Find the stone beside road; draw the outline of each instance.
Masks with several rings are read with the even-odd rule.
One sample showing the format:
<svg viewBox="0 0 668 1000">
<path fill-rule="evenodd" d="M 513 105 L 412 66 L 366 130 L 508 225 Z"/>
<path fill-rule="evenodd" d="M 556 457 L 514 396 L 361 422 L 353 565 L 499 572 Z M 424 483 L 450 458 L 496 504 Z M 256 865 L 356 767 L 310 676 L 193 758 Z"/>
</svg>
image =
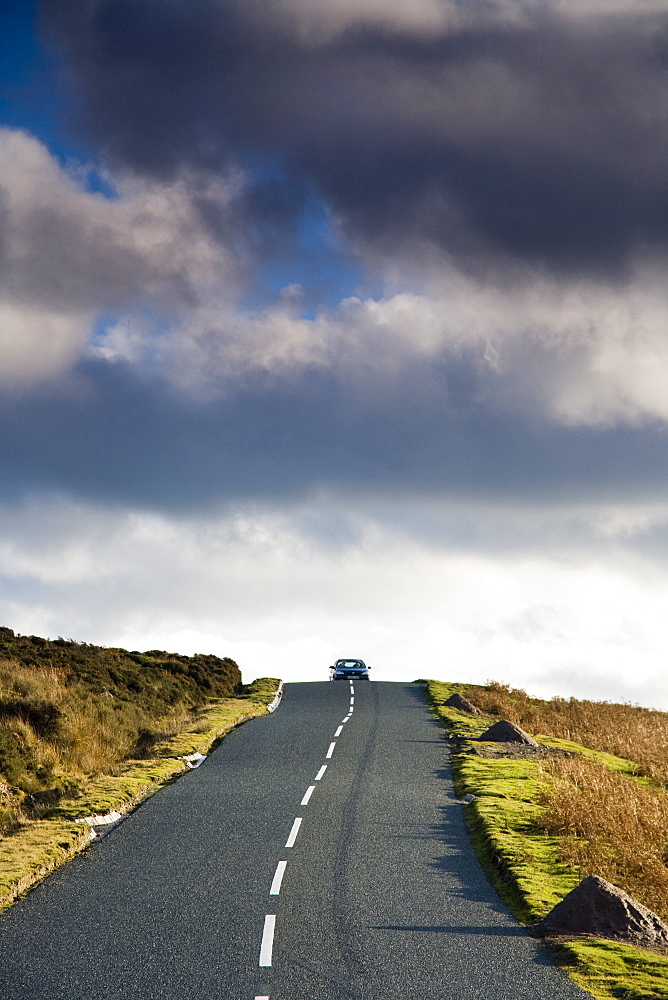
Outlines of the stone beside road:
<svg viewBox="0 0 668 1000">
<path fill-rule="evenodd" d="M 454 708 L 464 713 L 474 715 L 482 715 L 481 711 L 467 699 L 458 693 L 455 693 L 448 698 L 444 703 L 445 706 Z"/>
<path fill-rule="evenodd" d="M 657 915 L 619 888 L 597 876 L 588 876 L 559 903 L 532 930 L 539 936 L 591 935 L 630 943 L 635 945 L 663 950 L 668 949 L 668 928 Z"/>
<path fill-rule="evenodd" d="M 519 743 L 537 748 L 539 745 L 532 737 L 519 727 L 507 720 L 501 720 L 493 725 L 482 734 L 478 739 L 482 742 Z"/>
</svg>

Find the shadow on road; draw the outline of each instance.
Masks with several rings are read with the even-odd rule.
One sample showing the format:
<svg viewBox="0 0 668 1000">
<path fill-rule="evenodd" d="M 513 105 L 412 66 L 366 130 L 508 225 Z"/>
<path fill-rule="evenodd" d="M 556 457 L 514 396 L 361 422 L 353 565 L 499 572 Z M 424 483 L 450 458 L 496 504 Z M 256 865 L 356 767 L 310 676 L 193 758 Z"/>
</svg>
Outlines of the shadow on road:
<svg viewBox="0 0 668 1000">
<path fill-rule="evenodd" d="M 489 927 L 458 925 L 449 926 L 445 925 L 428 926 L 410 925 L 376 925 L 371 929 L 416 932 L 421 932 L 497 936 L 510 936 L 514 937 L 521 936 L 525 933 L 520 926 Z"/>
</svg>

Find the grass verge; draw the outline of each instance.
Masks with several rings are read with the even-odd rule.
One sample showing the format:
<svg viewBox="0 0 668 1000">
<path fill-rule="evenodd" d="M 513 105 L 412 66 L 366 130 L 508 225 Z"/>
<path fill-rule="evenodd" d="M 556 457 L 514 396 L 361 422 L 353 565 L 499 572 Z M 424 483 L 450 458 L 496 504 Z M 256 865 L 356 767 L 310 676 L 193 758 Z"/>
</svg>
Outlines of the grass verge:
<svg viewBox="0 0 668 1000">
<path fill-rule="evenodd" d="M 468 741 L 478 738 L 495 718 L 468 716 L 442 704 L 452 693 L 459 692 L 477 704 L 475 686 L 427 681 L 427 693 L 432 709 L 448 731 L 452 748 L 452 766 L 455 789 L 460 798 L 469 793 L 476 797 L 464 808 L 473 843 L 483 867 L 509 908 L 522 923 L 529 923 L 542 917 L 582 879 L 584 873 L 563 862 L 562 837 L 545 833 L 538 823 L 555 782 L 539 761 L 480 757 L 469 752 L 474 745 Z M 668 956 L 612 941 L 591 938 L 565 941 L 554 947 L 554 959 L 580 987 L 599 1000 L 668 1000 Z M 631 760 L 563 738 L 537 736 L 540 743 L 578 754 L 581 758 L 618 775 L 646 785 L 648 779 L 638 778 L 639 766 Z"/>
<path fill-rule="evenodd" d="M 153 747 L 151 759 L 127 760 L 115 766 L 112 773 L 101 775 L 80 783 L 77 797 L 55 806 L 46 817 L 25 822 L 11 834 L 0 839 L 0 911 L 5 909 L 47 875 L 91 843 L 89 824 L 74 821 L 92 815 L 103 815 L 113 811 L 127 813 L 164 785 L 188 769 L 181 757 L 193 753 L 207 754 L 232 729 L 251 718 L 265 714 L 280 682 L 272 679 L 262 679 L 245 688 L 243 697 L 219 699 L 199 709 L 195 719 L 180 732 Z"/>
</svg>

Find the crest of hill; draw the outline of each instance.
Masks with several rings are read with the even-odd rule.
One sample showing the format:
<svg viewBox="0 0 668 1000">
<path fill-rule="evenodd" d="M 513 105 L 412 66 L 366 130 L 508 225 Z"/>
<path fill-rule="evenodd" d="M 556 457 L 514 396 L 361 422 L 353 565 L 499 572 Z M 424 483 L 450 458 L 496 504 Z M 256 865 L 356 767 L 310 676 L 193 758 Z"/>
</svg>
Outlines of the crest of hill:
<svg viewBox="0 0 668 1000">
<path fill-rule="evenodd" d="M 222 699 L 252 697 L 263 701 L 262 695 L 242 686 L 240 669 L 234 660 L 210 655 L 187 656 L 155 649 L 144 652 L 98 646 L 61 638 L 54 640 L 16 634 L 9 628 L 0 628 L 0 835 L 15 824 L 17 813 L 51 804 L 71 794 L 85 776 L 106 773 L 120 761 L 152 757 L 154 746 L 189 724 L 203 705 Z"/>
<path fill-rule="evenodd" d="M 48 640 L 37 636 L 16 635 L 10 628 L 0 628 L 0 658 L 39 671 L 50 670 L 59 674 L 66 685 L 83 683 L 92 694 L 108 695 L 145 706 L 148 711 L 182 699 L 192 708 L 213 697 L 232 697 L 241 691 L 241 671 L 234 660 L 209 654 L 197 654 L 190 656 L 158 650 L 142 652 L 103 647 L 67 639 Z M 0 703 L 0 713 L 7 714 L 7 706 Z"/>
</svg>

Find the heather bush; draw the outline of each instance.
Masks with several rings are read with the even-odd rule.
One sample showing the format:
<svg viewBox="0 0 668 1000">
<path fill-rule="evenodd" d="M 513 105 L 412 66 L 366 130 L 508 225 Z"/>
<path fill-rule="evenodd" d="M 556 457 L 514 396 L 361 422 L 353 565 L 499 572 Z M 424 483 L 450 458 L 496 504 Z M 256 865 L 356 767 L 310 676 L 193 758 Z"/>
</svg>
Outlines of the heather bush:
<svg viewBox="0 0 668 1000">
<path fill-rule="evenodd" d="M 234 660 L 208 655 L 185 656 L 158 650 L 143 652 L 101 647 L 62 639 L 51 641 L 39 637 L 15 635 L 11 629 L 0 628 L 0 792 L 0 834 L 14 826 L 20 814 L 34 812 L 75 789 L 77 778 L 109 771 L 120 760 L 151 756 L 152 746 L 181 729 L 201 706 L 212 699 L 230 697 L 242 692 L 240 671 Z"/>
</svg>

